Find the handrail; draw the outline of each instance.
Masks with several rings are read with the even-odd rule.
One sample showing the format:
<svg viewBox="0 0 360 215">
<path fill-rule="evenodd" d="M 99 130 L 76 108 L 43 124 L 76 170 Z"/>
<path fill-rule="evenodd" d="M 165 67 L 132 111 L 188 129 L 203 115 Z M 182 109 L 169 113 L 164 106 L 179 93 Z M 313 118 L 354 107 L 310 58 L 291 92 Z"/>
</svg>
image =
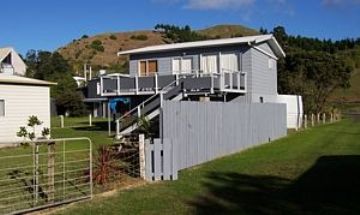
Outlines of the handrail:
<svg viewBox="0 0 360 215">
<path fill-rule="evenodd" d="M 145 104 L 150 101 L 158 95 L 163 93 L 162 91 L 167 88 L 174 84 L 175 84 L 181 79 L 185 79 L 182 77 L 178 77 L 180 78 L 176 78 L 176 80 L 175 80 L 162 88 L 159 92 L 151 96 L 145 100 L 129 111 L 127 112 L 117 120 L 121 121 L 124 118 L 131 114 L 132 113 L 136 110 L 139 108 L 137 107 L 144 107 Z"/>
</svg>

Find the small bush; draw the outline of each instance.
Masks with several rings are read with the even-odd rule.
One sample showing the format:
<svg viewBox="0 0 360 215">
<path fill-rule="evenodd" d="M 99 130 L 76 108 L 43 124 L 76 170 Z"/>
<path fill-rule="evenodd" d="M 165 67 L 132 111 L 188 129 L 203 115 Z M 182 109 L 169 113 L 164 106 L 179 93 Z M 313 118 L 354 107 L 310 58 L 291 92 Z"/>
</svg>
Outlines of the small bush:
<svg viewBox="0 0 360 215">
<path fill-rule="evenodd" d="M 132 35 L 130 38 L 130 39 L 135 40 L 139 40 L 144 41 L 148 39 L 148 36 L 143 34 L 139 34 L 141 35 Z"/>
<path fill-rule="evenodd" d="M 90 47 L 95 50 L 100 52 L 104 52 L 105 48 L 103 46 L 101 41 L 99 40 L 95 40 L 91 43 Z"/>
<path fill-rule="evenodd" d="M 85 35 L 82 36 L 81 39 L 85 39 L 90 37 L 89 36 L 85 34 Z"/>
<path fill-rule="evenodd" d="M 111 34 L 109 38 L 112 40 L 117 40 L 117 39 L 116 35 L 112 34 L 112 36 Z"/>
</svg>

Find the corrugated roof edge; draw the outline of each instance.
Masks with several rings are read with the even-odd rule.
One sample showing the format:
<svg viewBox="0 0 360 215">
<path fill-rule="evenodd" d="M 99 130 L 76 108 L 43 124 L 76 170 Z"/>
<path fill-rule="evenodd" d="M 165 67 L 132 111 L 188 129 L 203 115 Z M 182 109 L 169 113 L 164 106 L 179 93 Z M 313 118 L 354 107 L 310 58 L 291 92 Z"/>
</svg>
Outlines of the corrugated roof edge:
<svg viewBox="0 0 360 215">
<path fill-rule="evenodd" d="M 153 53 L 160 52 L 164 52 L 170 50 L 176 50 L 189 48 L 204 47 L 209 47 L 225 45 L 236 44 L 248 43 L 257 44 L 269 41 L 273 41 L 273 49 L 277 49 L 275 51 L 277 55 L 281 57 L 286 57 L 285 53 L 277 41 L 275 37 L 271 34 L 265 35 L 251 36 L 243 37 L 229 38 L 199 41 L 193 42 L 177 43 L 161 45 L 151 46 L 135 49 L 123 51 L 117 53 L 118 56 L 123 55 L 130 54 Z"/>
<path fill-rule="evenodd" d="M 6 75 L 0 74 L 0 84 L 15 84 L 26 85 L 45 86 L 50 86 L 57 85 L 57 83 L 53 82 L 46 81 L 35 79 L 23 77 L 11 75 Z"/>
</svg>

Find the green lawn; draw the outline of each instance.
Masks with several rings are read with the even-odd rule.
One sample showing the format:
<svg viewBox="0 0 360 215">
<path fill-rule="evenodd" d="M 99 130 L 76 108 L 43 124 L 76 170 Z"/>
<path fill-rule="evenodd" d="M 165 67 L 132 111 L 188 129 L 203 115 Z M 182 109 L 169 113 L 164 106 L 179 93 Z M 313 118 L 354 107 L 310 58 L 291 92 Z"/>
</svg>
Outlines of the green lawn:
<svg viewBox="0 0 360 215">
<path fill-rule="evenodd" d="M 91 201 L 76 204 L 64 210 L 56 211 L 60 214 L 217 214 L 221 213 L 226 214 L 360 214 L 360 206 L 359 202 L 360 194 L 360 122 L 345 120 L 339 123 L 321 126 L 302 132 L 294 133 L 287 137 L 267 144 L 190 169 L 181 171 L 177 181 L 161 182 L 119 192 L 109 197 L 97 197 Z"/>
</svg>

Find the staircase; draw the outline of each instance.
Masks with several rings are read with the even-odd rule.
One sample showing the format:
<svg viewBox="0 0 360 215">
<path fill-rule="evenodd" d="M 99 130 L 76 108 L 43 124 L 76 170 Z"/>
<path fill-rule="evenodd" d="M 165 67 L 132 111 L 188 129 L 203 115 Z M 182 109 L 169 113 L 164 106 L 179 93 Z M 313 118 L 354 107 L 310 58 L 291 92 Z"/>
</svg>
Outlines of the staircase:
<svg viewBox="0 0 360 215">
<path fill-rule="evenodd" d="M 147 120 L 152 120 L 160 115 L 160 111 L 162 104 L 163 100 L 179 101 L 183 99 L 183 91 L 182 87 L 183 79 L 178 79 L 165 87 L 160 91 L 156 94 L 150 97 L 134 108 L 118 119 L 117 133 L 121 135 L 121 136 L 130 134 L 138 128 L 138 118 L 142 116 L 146 117 Z"/>
</svg>

